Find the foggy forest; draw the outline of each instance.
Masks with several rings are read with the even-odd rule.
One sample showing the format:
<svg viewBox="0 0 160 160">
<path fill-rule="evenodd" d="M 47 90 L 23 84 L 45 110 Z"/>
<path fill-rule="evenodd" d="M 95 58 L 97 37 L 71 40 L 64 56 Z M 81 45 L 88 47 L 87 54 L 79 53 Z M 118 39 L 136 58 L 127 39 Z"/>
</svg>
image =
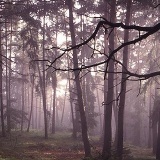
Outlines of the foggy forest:
<svg viewBox="0 0 160 160">
<path fill-rule="evenodd" d="M 160 56 L 158 55 L 160 50 L 160 0 L 0 0 L 0 160 L 117 160 L 160 160 Z"/>
</svg>

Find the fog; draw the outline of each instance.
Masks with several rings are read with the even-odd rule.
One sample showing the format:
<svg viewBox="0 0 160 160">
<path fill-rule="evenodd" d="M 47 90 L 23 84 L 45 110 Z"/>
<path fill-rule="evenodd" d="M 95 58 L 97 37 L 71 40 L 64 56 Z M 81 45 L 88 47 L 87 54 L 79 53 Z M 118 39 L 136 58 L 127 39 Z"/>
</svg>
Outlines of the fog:
<svg viewBox="0 0 160 160">
<path fill-rule="evenodd" d="M 13 150 L 18 148 L 20 149 L 15 151 L 23 153 L 22 149 L 26 150 L 21 157 L 25 156 L 29 159 L 45 159 L 47 154 L 51 160 L 55 154 L 55 159 L 73 159 L 87 157 L 92 159 L 108 160 L 111 158 L 120 160 L 125 159 L 134 159 L 139 158 L 152 160 L 156 159 L 160 160 L 160 127 L 159 104 L 160 100 L 159 59 L 159 31 L 160 27 L 159 22 L 160 1 L 149 1 L 129 0 L 126 2 L 122 0 L 105 1 L 95 0 L 88 1 L 68 0 L 63 1 L 37 0 L 31 1 L 5 0 L 0 2 L 0 96 L 0 102 L 1 120 L 0 137 L 2 140 L 0 150 L 0 157 L 22 159 L 14 154 Z M 25 144 L 28 144 L 28 149 L 36 146 L 33 150 L 39 154 L 31 153 L 25 148 Z M 7 154 L 8 147 L 12 155 Z M 70 152 L 67 157 L 63 152 Z M 45 150 L 43 156 L 41 150 Z M 35 136 L 38 140 L 35 142 Z"/>
</svg>

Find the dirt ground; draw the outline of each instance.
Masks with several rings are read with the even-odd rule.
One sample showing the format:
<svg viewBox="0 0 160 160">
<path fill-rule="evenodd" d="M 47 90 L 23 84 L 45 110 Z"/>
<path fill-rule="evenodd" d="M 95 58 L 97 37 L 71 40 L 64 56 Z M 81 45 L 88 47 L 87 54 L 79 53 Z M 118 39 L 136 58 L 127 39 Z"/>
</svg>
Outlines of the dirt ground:
<svg viewBox="0 0 160 160">
<path fill-rule="evenodd" d="M 71 134 L 69 133 L 57 133 L 54 135 L 50 135 L 48 139 L 47 140 L 43 138 L 43 134 L 38 132 L 33 132 L 29 133 L 23 132 L 24 133 L 18 132 L 13 132 L 13 133 L 4 138 L 5 137 L 0 137 L 0 160 L 82 160 L 84 157 L 83 145 L 81 139 L 75 140 L 73 140 Z M 152 153 L 151 149 L 142 148 L 133 146 L 128 144 L 127 149 L 127 153 L 124 157 L 125 160 L 155 160 L 155 158 L 152 154 Z M 102 149 L 96 138 L 93 140 L 92 138 L 92 152 L 94 156 L 95 157 L 99 156 Z M 100 160 L 97 158 L 93 158 L 93 160 Z"/>
<path fill-rule="evenodd" d="M 81 142 L 76 140 L 77 141 L 73 141 L 70 135 L 60 135 L 52 136 L 46 140 L 40 135 L 36 135 L 36 133 L 18 133 L 20 134 L 15 133 L 5 138 L 0 137 L 0 160 L 79 160 L 84 157 L 83 147 Z"/>
</svg>

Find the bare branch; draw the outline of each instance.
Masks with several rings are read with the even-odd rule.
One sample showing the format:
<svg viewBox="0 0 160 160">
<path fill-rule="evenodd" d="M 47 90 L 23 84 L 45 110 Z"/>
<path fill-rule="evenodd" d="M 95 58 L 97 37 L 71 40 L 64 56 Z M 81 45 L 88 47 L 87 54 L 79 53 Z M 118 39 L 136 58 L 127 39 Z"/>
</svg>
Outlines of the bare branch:
<svg viewBox="0 0 160 160">
<path fill-rule="evenodd" d="M 87 69 L 93 67 L 102 65 L 106 63 L 107 65 L 106 69 L 105 74 L 107 73 L 108 64 L 111 59 L 117 62 L 118 63 L 123 67 L 124 67 L 120 61 L 116 60 L 115 60 L 114 55 L 115 54 L 120 50 L 126 46 L 140 42 L 158 31 L 159 31 L 160 27 L 160 23 L 156 24 L 155 26 L 149 27 L 145 27 L 133 25 L 126 25 L 122 23 L 114 23 L 110 22 L 104 18 L 102 17 L 98 17 L 104 20 L 99 21 L 94 32 L 93 33 L 88 39 L 83 41 L 83 42 L 78 44 L 74 46 L 69 47 L 65 49 L 62 49 L 58 47 L 52 47 L 52 49 L 56 49 L 55 48 L 60 50 L 64 52 L 53 61 L 51 63 L 48 67 L 51 67 L 54 62 L 60 58 L 66 53 L 74 49 L 78 49 L 80 47 L 84 45 L 88 45 L 88 43 L 93 39 L 94 41 L 97 34 L 101 27 L 105 29 L 106 31 L 106 26 L 104 25 L 108 25 L 112 30 L 115 28 L 120 28 L 118 27 L 125 29 L 141 31 L 145 32 L 147 32 L 143 34 L 139 34 L 139 37 L 127 42 L 123 43 L 118 47 L 114 50 L 110 52 L 109 56 L 108 56 L 105 54 L 107 57 L 107 59 L 103 61 L 96 63 L 88 65 L 82 65 L 81 67 L 72 69 L 62 69 L 54 68 L 55 70 L 72 71 L 77 70 L 81 71 L 83 69 Z M 133 73 L 129 71 L 125 68 L 125 70 L 126 70 L 124 74 L 126 74 L 130 76 L 131 77 L 136 77 L 142 80 L 142 79 L 144 80 L 155 76 L 160 75 L 160 71 L 153 72 L 148 74 L 141 74 Z"/>
</svg>

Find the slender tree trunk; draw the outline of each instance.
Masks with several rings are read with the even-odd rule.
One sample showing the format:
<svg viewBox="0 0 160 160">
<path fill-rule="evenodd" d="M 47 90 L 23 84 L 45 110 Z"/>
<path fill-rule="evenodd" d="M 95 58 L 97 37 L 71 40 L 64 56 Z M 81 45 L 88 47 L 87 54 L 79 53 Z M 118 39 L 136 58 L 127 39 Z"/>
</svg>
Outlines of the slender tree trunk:
<svg viewBox="0 0 160 160">
<path fill-rule="evenodd" d="M 8 81 L 7 88 L 7 94 L 8 92 L 7 97 L 7 132 L 10 133 L 11 131 L 11 111 L 10 113 L 11 107 L 11 89 L 10 91 L 11 83 L 10 85 L 11 79 L 11 53 L 12 49 L 11 45 L 10 46 L 9 57 L 9 62 L 7 64 L 9 69 L 8 70 L 9 73 L 6 74 L 8 74 L 8 78 L 7 83 Z M 11 25 L 10 29 L 11 27 L 11 31 L 10 44 L 13 42 L 12 41 L 12 18 L 11 21 Z"/>
<path fill-rule="evenodd" d="M 10 75 L 10 68 L 11 64 L 10 66 L 10 60 L 8 63 L 8 59 L 6 57 L 6 94 L 7 104 L 6 112 L 7 114 L 7 132 L 11 133 L 10 132 L 11 128 L 10 111 L 10 77 L 9 79 Z M 6 56 L 7 57 L 8 57 L 8 41 L 7 36 L 6 37 Z M 8 30 L 7 21 L 5 24 L 5 31 L 6 35 L 7 35 L 8 34 Z M 10 54 L 11 52 L 11 45 L 10 47 Z M 12 40 L 12 32 L 11 34 L 11 38 Z M 11 44 L 11 40 L 10 41 Z M 12 26 L 11 27 L 12 29 Z"/>
<path fill-rule="evenodd" d="M 55 134 L 55 127 L 56 115 L 55 117 L 56 113 L 56 87 L 54 87 L 53 94 L 53 105 L 52 118 L 52 134 Z M 54 83 L 56 83 L 55 81 Z"/>
<path fill-rule="evenodd" d="M 35 115 L 36 113 L 35 118 L 35 128 L 38 129 L 38 109 L 37 104 L 38 106 L 37 100 L 38 102 L 38 97 L 36 95 L 36 104 L 35 105 L 36 109 L 35 113 L 36 111 Z"/>
<path fill-rule="evenodd" d="M 55 71 L 52 75 L 52 81 L 53 95 L 53 101 L 52 108 L 53 106 L 52 117 L 52 134 L 55 134 L 56 128 L 56 95 L 57 81 L 56 73 Z M 56 63 L 55 61 L 54 66 L 56 69 Z M 57 56 L 57 53 L 56 54 Z"/>
<path fill-rule="evenodd" d="M 24 80 L 22 83 L 22 91 L 21 89 L 22 93 L 22 109 L 21 113 L 22 117 L 21 118 L 21 131 L 23 131 L 24 123 Z M 24 77 L 25 76 L 22 76 L 22 80 Z"/>
<path fill-rule="evenodd" d="M 24 93 L 25 95 L 24 90 L 24 85 L 25 87 L 24 83 L 24 79 L 23 81 L 24 77 L 23 75 L 22 76 L 22 86 L 21 93 L 22 91 L 22 95 L 21 99 L 22 97 L 21 103 L 22 101 L 22 109 L 21 116 L 22 114 L 21 121 L 21 133 L 23 130 L 24 125 L 23 127 L 24 124 L 24 102 L 25 104 L 24 100 L 25 102 L 24 97 L 25 96 Z M 24 72 L 24 68 L 25 68 L 23 63 L 22 65 L 22 75 L 23 73 Z M 23 60 L 24 58 L 24 40 L 23 42 Z"/>
<path fill-rule="evenodd" d="M 35 82 L 34 78 L 34 74 L 33 76 L 32 79 L 33 77 L 33 82 L 30 83 L 32 83 L 31 96 L 31 106 L 30 110 L 29 119 L 28 123 L 27 132 L 29 132 L 31 120 L 33 112 L 33 100 L 34 86 L 34 80 Z"/>
<path fill-rule="evenodd" d="M 151 133 L 152 133 L 151 130 L 152 132 L 151 127 L 152 123 L 151 120 L 151 116 L 152 112 L 151 107 L 152 103 L 150 102 L 152 102 L 152 98 L 150 97 L 152 97 L 151 92 L 151 85 L 150 87 L 150 93 L 149 106 L 149 121 L 148 128 L 149 126 L 148 131 L 149 129 L 148 138 L 148 148 L 151 148 L 152 145 L 151 144 L 152 140 L 151 136 L 152 138 Z"/>
<path fill-rule="evenodd" d="M 60 126 L 60 122 L 59 118 L 58 107 L 55 112 L 56 112 L 56 126 Z M 56 101 L 55 103 L 57 103 Z"/>
<path fill-rule="evenodd" d="M 30 103 L 30 84 L 28 82 L 27 89 L 27 113 L 29 113 Z"/>
<path fill-rule="evenodd" d="M 127 85 L 126 81 L 127 75 L 122 73 L 126 71 L 124 70 L 126 69 L 122 68 L 122 72 L 121 89 L 120 98 L 118 114 L 118 131 L 117 148 L 117 154 L 119 158 L 119 160 L 122 160 L 123 150 L 123 132 L 124 116 L 125 101 L 126 91 L 126 85 Z M 129 25 L 131 17 L 131 8 L 132 0 L 128 0 L 127 3 L 127 8 L 125 24 L 128 25 Z M 128 65 L 128 54 L 129 56 L 128 46 L 125 46 L 123 52 L 123 64 L 127 69 Z M 125 30 L 124 37 L 124 43 L 128 41 L 129 37 L 129 30 Z"/>
<path fill-rule="evenodd" d="M 159 160 L 160 160 L 160 106 L 156 106 L 158 107 L 158 113 L 159 111 L 158 118 L 158 131 L 157 140 L 156 153 L 156 159 Z M 160 0 L 158 0 L 158 3 L 160 3 Z M 160 8 L 159 11 L 160 13 Z M 158 53 L 158 52 L 157 51 L 157 53 Z M 158 55 L 157 56 L 158 58 Z M 156 88 L 157 88 L 157 87 L 156 86 Z M 159 103 L 159 105 L 160 105 L 160 104 Z"/>
<path fill-rule="evenodd" d="M 46 89 L 45 85 L 46 87 L 45 82 L 45 74 L 44 61 L 43 64 L 43 87 L 42 85 L 43 89 L 42 96 L 43 101 L 43 105 L 44 117 L 44 121 L 45 133 L 45 137 L 47 140 L 48 136 L 48 127 L 47 116 L 47 112 L 46 97 Z M 44 53 L 43 55 L 43 60 L 44 58 Z"/>
<path fill-rule="evenodd" d="M 156 111 L 157 103 L 158 95 L 157 91 L 157 87 L 158 87 L 156 82 L 155 87 L 155 97 L 153 110 L 152 117 L 152 131 L 153 145 L 153 154 L 156 155 L 157 147 L 157 142 L 158 136 L 157 132 L 158 134 L 157 125 L 158 127 L 157 120 L 158 122 L 157 117 L 157 109 Z"/>
<path fill-rule="evenodd" d="M 102 119 L 102 115 L 100 105 L 101 107 L 100 102 L 98 90 L 97 86 L 96 88 L 97 102 L 98 107 L 99 117 L 100 129 L 100 133 L 101 133 L 103 128 Z"/>
<path fill-rule="evenodd" d="M 112 118 L 112 107 L 113 103 L 114 87 L 114 73 L 113 75 L 114 69 L 114 61 L 111 59 L 109 63 L 108 70 L 111 73 L 109 74 L 108 75 L 108 83 L 107 85 L 108 89 L 106 95 L 105 93 L 104 106 L 104 139 L 102 155 L 104 159 L 109 159 L 109 158 L 111 155 L 111 150 L 112 132 L 111 122 Z M 110 16 L 111 21 L 114 23 L 116 18 L 116 0 L 112 0 L 114 1 L 111 1 L 111 5 Z M 108 52 L 112 52 L 114 49 L 114 31 L 115 33 L 114 29 L 110 34 L 109 39 L 109 47 L 110 51 Z M 106 91 L 107 90 L 103 91 L 106 92 Z"/>
<path fill-rule="evenodd" d="M 115 121 L 115 135 L 114 146 L 117 146 L 117 142 L 118 132 L 118 102 L 120 101 L 116 100 L 113 104 L 113 109 Z M 118 82 L 119 84 L 118 80 L 118 76 L 119 75 L 115 74 L 116 79 L 115 86 L 115 100 L 117 98 L 118 94 Z M 117 69 L 118 67 L 115 68 L 115 69 L 117 73 Z"/>
<path fill-rule="evenodd" d="M 84 107 L 82 95 L 82 91 L 80 83 L 79 73 L 80 72 L 75 70 L 74 72 L 75 78 L 76 88 L 77 90 L 78 102 L 79 109 L 81 121 L 82 137 L 83 143 L 84 145 L 85 157 L 90 157 L 91 155 L 91 150 L 89 141 L 88 136 L 88 131 L 86 117 L 84 109 Z M 68 0 L 67 3 L 68 1 L 69 15 L 69 22 L 71 37 L 72 42 L 72 46 L 74 46 L 76 45 L 75 36 L 75 29 L 73 21 L 73 14 L 72 7 L 73 9 L 73 4 L 72 0 Z M 78 61 L 77 52 L 75 48 L 73 51 L 73 58 L 74 68 L 78 68 Z"/>
<path fill-rule="evenodd" d="M 3 70 L 2 65 L 2 50 L 1 45 L 2 47 L 1 36 L 1 23 L 0 26 L 0 103 L 1 117 L 1 125 L 2 133 L 2 137 L 5 137 L 5 132 L 4 119 L 4 115 L 3 100 L 3 94 L 2 87 L 3 89 L 2 84 L 2 74 Z"/>
<path fill-rule="evenodd" d="M 117 142 L 118 128 L 118 110 L 117 106 L 118 106 L 116 102 L 117 102 L 116 100 L 113 104 L 113 108 L 115 123 L 115 133 L 114 146 L 117 146 Z M 115 94 L 115 98 L 117 95 L 118 94 Z M 117 86 L 116 85 L 116 87 L 117 87 Z"/>
<path fill-rule="evenodd" d="M 39 106 L 39 119 L 38 128 L 41 129 L 41 103 L 42 97 L 40 95 Z"/>
<path fill-rule="evenodd" d="M 71 92 L 72 88 L 71 90 L 71 78 L 69 70 L 68 73 L 68 79 L 69 91 L 70 101 L 71 109 L 71 113 L 73 128 L 72 137 L 75 139 L 77 139 L 77 130 L 76 119 L 76 115 L 74 118 L 74 109 L 73 102 L 72 97 L 73 99 Z M 65 26 L 66 40 L 66 46 L 67 48 L 68 37 L 67 26 L 65 22 Z M 68 54 L 67 56 L 67 60 L 68 68 L 70 67 L 69 58 Z"/>
<path fill-rule="evenodd" d="M 66 101 L 67 92 L 68 80 L 66 86 L 65 90 L 64 101 L 62 109 L 62 113 L 61 120 L 61 125 L 63 122 L 64 114 Z"/>
<path fill-rule="evenodd" d="M 48 129 L 47 114 L 47 110 L 46 95 L 46 88 L 45 73 L 45 61 L 41 62 L 43 63 L 42 66 L 43 70 L 42 85 L 42 95 L 43 103 L 44 119 L 45 135 L 45 139 L 48 139 Z M 43 49 L 43 53 L 42 57 L 43 55 L 43 61 L 45 58 L 45 22 L 46 24 L 45 19 L 45 15 L 46 9 L 45 5 L 46 1 L 44 0 L 44 13 L 43 22 L 44 20 L 43 24 L 44 22 L 43 27 L 43 43 L 42 45 Z"/>
<path fill-rule="evenodd" d="M 135 110 L 136 117 L 133 127 L 133 134 L 134 132 L 133 136 L 134 134 L 133 140 L 133 144 L 136 146 L 140 146 L 141 142 L 140 140 L 142 139 L 140 138 L 141 132 L 141 110 L 140 112 L 141 108 L 140 110 L 141 104 L 139 101 L 135 103 L 136 112 Z"/>
<path fill-rule="evenodd" d="M 9 123 L 8 113 L 9 111 L 8 107 L 9 105 L 8 94 L 8 60 L 6 57 L 6 104 L 7 108 L 6 106 L 7 121 L 7 127 Z M 6 35 L 5 40 L 5 44 L 6 48 L 5 46 L 6 53 L 5 56 L 8 57 L 8 40 Z M 7 23 L 7 18 L 5 21 L 5 35 L 9 34 L 8 33 L 8 29 L 7 26 L 8 28 Z"/>
<path fill-rule="evenodd" d="M 73 102 L 72 98 L 71 94 L 72 96 L 71 91 L 71 81 L 70 72 L 68 72 L 68 78 L 69 92 L 70 99 L 71 111 L 72 122 L 73 126 L 72 137 L 75 139 L 77 139 L 77 128 L 75 122 L 76 122 L 74 116 Z M 67 57 L 68 69 L 70 65 L 69 62 L 69 56 L 67 56 Z"/>
<path fill-rule="evenodd" d="M 7 112 L 7 132 L 10 133 L 11 131 L 11 111 L 10 113 L 11 109 L 11 88 L 10 90 L 11 86 L 11 51 L 10 53 L 10 58 L 9 67 L 8 82 L 8 104 L 7 109 L 8 107 Z"/>
<path fill-rule="evenodd" d="M 156 123 L 152 126 L 152 130 L 153 144 L 153 154 L 155 155 L 156 154 L 157 146 L 157 123 Z"/>
<path fill-rule="evenodd" d="M 46 84 L 45 77 L 45 63 L 43 60 L 42 65 L 43 74 L 41 75 L 40 67 L 39 62 L 35 64 L 37 64 L 38 71 L 40 82 L 40 87 L 42 98 L 41 96 L 43 105 L 44 121 L 44 125 L 45 131 L 44 129 L 45 135 L 45 139 L 48 139 L 48 125 L 47 114 L 47 110 L 46 95 L 46 86 L 45 82 Z M 44 47 L 45 43 L 45 32 L 43 28 L 43 41 L 42 48 L 43 46 L 43 51 L 42 56 L 44 60 L 45 58 L 45 45 Z M 45 16 L 44 18 L 44 25 L 45 23 Z M 41 117 L 41 112 L 40 114 L 40 119 Z M 37 59 L 38 61 L 38 58 Z"/>
<path fill-rule="evenodd" d="M 52 117 L 52 134 L 55 134 L 56 130 L 56 95 L 57 81 L 57 75 L 56 70 L 52 75 L 52 81 L 53 95 L 53 102 L 52 106 L 53 104 L 52 108 L 53 106 Z M 58 54 L 57 50 L 56 52 L 55 50 L 55 57 L 53 58 L 56 58 Z M 53 64 L 56 69 L 56 62 Z M 57 40 L 57 34 L 58 34 L 56 31 L 56 40 Z M 58 16 L 57 18 L 57 23 L 58 21 Z M 57 45 L 57 41 L 56 41 L 56 45 Z M 58 32 L 58 27 L 57 30 Z"/>
<path fill-rule="evenodd" d="M 158 113 L 159 111 L 158 120 L 158 133 L 157 144 L 156 155 L 156 159 L 159 160 L 160 160 L 160 108 L 159 106 Z"/>
</svg>

